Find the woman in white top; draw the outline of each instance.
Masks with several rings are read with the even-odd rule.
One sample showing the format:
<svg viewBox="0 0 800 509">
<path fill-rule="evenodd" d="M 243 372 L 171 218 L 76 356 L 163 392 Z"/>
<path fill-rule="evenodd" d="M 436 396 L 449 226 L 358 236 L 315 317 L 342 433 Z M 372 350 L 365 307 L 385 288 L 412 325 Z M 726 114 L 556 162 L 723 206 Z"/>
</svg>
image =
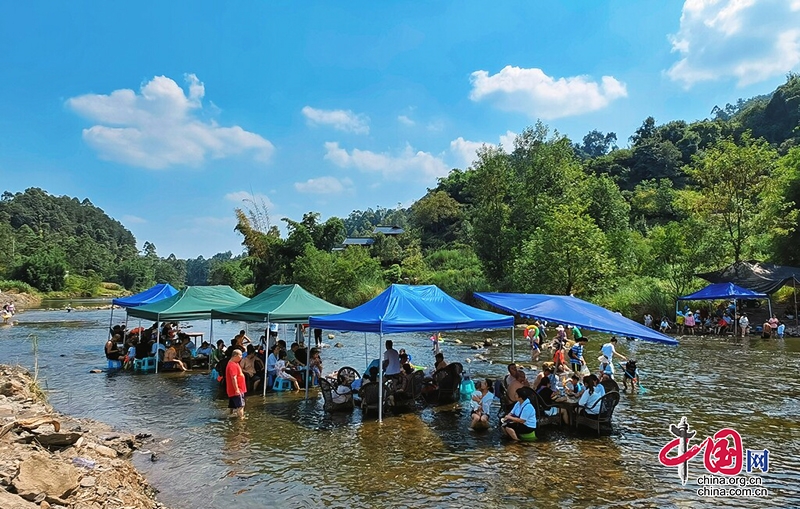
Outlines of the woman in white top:
<svg viewBox="0 0 800 509">
<path fill-rule="evenodd" d="M 502 432 L 507 436 L 513 440 L 518 441 L 520 435 L 527 435 L 535 432 L 537 424 L 535 407 L 530 399 L 536 397 L 535 392 L 529 387 L 520 387 L 514 396 L 517 400 L 517 402 L 510 413 L 503 417 Z"/>
<path fill-rule="evenodd" d="M 599 401 L 605 394 L 605 390 L 603 386 L 599 384 L 599 380 L 596 375 L 589 375 L 584 377 L 583 381 L 585 389 L 578 403 L 579 409 L 588 416 L 596 418 L 599 413 L 601 405 Z"/>
<path fill-rule="evenodd" d="M 290 380 L 293 384 L 294 390 L 299 391 L 300 389 L 297 379 L 288 373 L 287 370 L 285 358 L 286 358 L 286 352 L 283 350 L 279 350 L 279 360 L 275 364 L 275 368 L 276 376 L 285 379 Z"/>
<path fill-rule="evenodd" d="M 489 429 L 489 417 L 492 403 L 494 399 L 494 394 L 489 391 L 489 385 L 488 381 L 484 380 L 478 382 L 477 390 L 473 394 L 473 402 L 471 416 L 471 428 L 478 430 Z"/>
</svg>

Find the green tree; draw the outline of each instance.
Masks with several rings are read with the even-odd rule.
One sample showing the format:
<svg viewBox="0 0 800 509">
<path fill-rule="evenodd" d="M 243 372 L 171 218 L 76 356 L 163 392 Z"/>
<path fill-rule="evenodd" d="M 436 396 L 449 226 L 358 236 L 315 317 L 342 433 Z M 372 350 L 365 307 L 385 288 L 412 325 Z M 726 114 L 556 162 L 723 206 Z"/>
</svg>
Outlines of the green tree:
<svg viewBox="0 0 800 509">
<path fill-rule="evenodd" d="M 258 215 L 252 212 L 248 215 L 241 209 L 236 209 L 237 225 L 234 229 L 244 236 L 242 243 L 247 251 L 247 256 L 243 262 L 252 272 L 254 280 L 254 287 L 255 293 L 259 293 L 271 285 L 282 283 L 286 261 L 283 257 L 283 244 L 278 228 L 270 225 L 266 222 L 258 219 Z M 262 232 L 264 227 L 269 228 Z"/>
<path fill-rule="evenodd" d="M 252 273 L 247 266 L 243 264 L 240 260 L 229 260 L 215 263 L 209 273 L 209 284 L 214 285 L 227 285 L 240 292 L 244 287 L 252 278 Z"/>
<path fill-rule="evenodd" d="M 779 200 L 772 177 L 777 159 L 777 152 L 764 140 L 753 140 L 749 133 L 745 133 L 738 144 L 731 138 L 722 139 L 701 155 L 694 158 L 693 165 L 685 170 L 698 185 L 698 191 L 694 203 L 695 210 L 705 218 L 710 226 L 720 228 L 725 232 L 725 239 L 735 261 L 739 262 L 752 246 L 756 237 L 763 234 L 779 223 L 781 219 L 768 212 L 775 209 L 764 206 L 766 199 Z"/>
<path fill-rule="evenodd" d="M 411 206 L 411 221 L 414 226 L 419 229 L 423 243 L 422 245 L 424 249 L 441 247 L 456 240 L 458 233 L 458 228 L 463 218 L 462 205 L 445 192 L 433 190 L 429 192 Z"/>
<path fill-rule="evenodd" d="M 58 291 L 64 288 L 68 267 L 63 251 L 58 248 L 52 248 L 47 250 L 43 250 L 33 254 L 25 259 L 20 266 L 15 269 L 13 277 L 14 279 L 25 282 L 38 289 L 45 292 L 54 291 Z"/>
<path fill-rule="evenodd" d="M 772 230 L 773 237 L 772 239 L 776 262 L 794 266 L 800 266 L 800 230 L 797 226 L 798 218 L 800 211 L 800 147 L 795 147 L 779 160 L 774 182 L 776 189 L 774 196 L 766 195 L 765 204 L 770 210 L 771 214 L 783 219 L 783 228 L 776 228 Z"/>
<path fill-rule="evenodd" d="M 155 276 L 152 263 L 141 257 L 130 259 L 123 262 L 118 266 L 115 277 L 115 280 L 125 288 L 132 291 L 140 291 L 152 286 L 155 282 Z"/>
<path fill-rule="evenodd" d="M 597 291 L 607 282 L 605 278 L 612 270 L 606 242 L 606 238 L 581 204 L 561 204 L 556 206 L 545 216 L 543 224 L 525 244 L 514 268 L 514 287 L 522 292 L 565 294 L 588 294 Z"/>
</svg>

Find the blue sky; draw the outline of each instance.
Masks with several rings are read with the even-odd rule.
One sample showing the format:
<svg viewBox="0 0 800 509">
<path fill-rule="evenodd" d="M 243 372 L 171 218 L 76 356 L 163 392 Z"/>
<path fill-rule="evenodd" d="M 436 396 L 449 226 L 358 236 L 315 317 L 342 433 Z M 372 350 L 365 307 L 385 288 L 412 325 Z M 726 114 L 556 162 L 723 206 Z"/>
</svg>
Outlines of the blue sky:
<svg viewBox="0 0 800 509">
<path fill-rule="evenodd" d="M 576 1 L 557 2 L 308 2 L 302 5 L 292 2 L 19 2 L 5 8 L 0 21 L 0 177 L 3 189 L 16 192 L 35 185 L 53 194 L 87 198 L 127 226 L 140 242 L 153 241 L 162 257 L 172 253 L 184 258 L 242 249 L 232 210 L 250 196 L 267 203 L 273 223 L 314 210 L 325 218 L 368 207 L 409 205 L 453 167 L 466 168 L 480 143 L 511 143 L 513 135 L 539 119 L 578 142 L 591 129 L 616 132 L 621 145 L 649 114 L 659 122 L 705 118 L 713 106 L 768 92 L 784 81 L 787 72 L 800 69 L 800 0 Z"/>
</svg>

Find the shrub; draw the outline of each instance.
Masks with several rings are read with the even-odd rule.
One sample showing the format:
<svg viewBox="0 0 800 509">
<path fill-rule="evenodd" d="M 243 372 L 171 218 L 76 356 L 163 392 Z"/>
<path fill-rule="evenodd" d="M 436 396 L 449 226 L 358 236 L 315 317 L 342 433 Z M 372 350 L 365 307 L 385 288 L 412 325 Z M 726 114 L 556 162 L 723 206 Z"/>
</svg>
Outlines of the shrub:
<svg viewBox="0 0 800 509">
<path fill-rule="evenodd" d="M 25 293 L 32 294 L 37 293 L 37 290 L 27 283 L 21 281 L 15 280 L 0 280 L 0 290 L 7 293 Z"/>
</svg>

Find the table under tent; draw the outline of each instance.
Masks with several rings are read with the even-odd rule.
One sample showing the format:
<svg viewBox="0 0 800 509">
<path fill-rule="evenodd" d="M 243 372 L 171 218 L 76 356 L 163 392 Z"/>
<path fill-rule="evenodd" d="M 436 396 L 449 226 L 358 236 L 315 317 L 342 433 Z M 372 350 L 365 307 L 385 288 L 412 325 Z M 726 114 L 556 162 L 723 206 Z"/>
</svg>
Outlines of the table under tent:
<svg viewBox="0 0 800 509">
<path fill-rule="evenodd" d="M 335 305 L 315 296 L 296 284 L 288 285 L 273 285 L 248 301 L 239 305 L 212 309 L 211 318 L 226 319 L 247 322 L 263 322 L 269 328 L 270 323 L 289 324 L 307 324 L 311 315 L 321 316 L 330 315 L 347 311 L 347 308 Z M 266 395 L 268 371 L 265 369 L 263 395 Z M 309 385 L 308 370 L 306 370 L 305 390 L 307 399 Z"/>
<path fill-rule="evenodd" d="M 172 296 L 154 303 L 127 309 L 128 316 L 154 321 L 158 323 L 165 321 L 182 321 L 211 320 L 210 341 L 213 341 L 213 322 L 211 314 L 212 309 L 240 305 L 250 299 L 238 293 L 229 286 L 223 285 L 216 286 L 189 286 Z M 157 331 L 157 345 L 160 344 L 160 326 Z M 156 373 L 158 368 L 158 362 L 156 362 Z"/>
<path fill-rule="evenodd" d="M 609 310 L 573 296 L 534 294 L 502 293 L 493 293 L 475 292 L 474 297 L 495 307 L 522 317 L 573 326 L 583 329 L 635 338 L 648 341 L 671 345 L 678 345 L 678 341 L 673 338 Z"/>
<path fill-rule="evenodd" d="M 728 282 L 729 283 L 717 283 L 711 284 L 698 291 L 688 295 L 680 297 L 676 303 L 676 315 L 678 311 L 678 302 L 683 301 L 710 300 L 733 300 L 734 306 L 734 316 L 732 320 L 734 324 L 734 336 L 736 335 L 737 323 L 737 300 L 752 300 L 767 299 L 769 308 L 769 315 L 772 316 L 771 302 L 768 295 L 744 288 Z"/>
<path fill-rule="evenodd" d="M 364 332 L 366 349 L 366 333 L 375 333 L 379 335 L 379 359 L 384 357 L 383 335 L 394 333 L 492 329 L 511 328 L 513 338 L 514 318 L 469 306 L 453 298 L 434 285 L 407 285 L 393 284 L 373 299 L 351 310 L 342 313 L 325 316 L 310 316 L 309 323 L 311 327 L 342 331 Z M 383 391 L 379 391 L 378 418 L 382 422 L 383 408 Z M 379 379 L 380 387 L 384 387 L 384 377 L 383 370 L 379 370 Z"/>
</svg>

